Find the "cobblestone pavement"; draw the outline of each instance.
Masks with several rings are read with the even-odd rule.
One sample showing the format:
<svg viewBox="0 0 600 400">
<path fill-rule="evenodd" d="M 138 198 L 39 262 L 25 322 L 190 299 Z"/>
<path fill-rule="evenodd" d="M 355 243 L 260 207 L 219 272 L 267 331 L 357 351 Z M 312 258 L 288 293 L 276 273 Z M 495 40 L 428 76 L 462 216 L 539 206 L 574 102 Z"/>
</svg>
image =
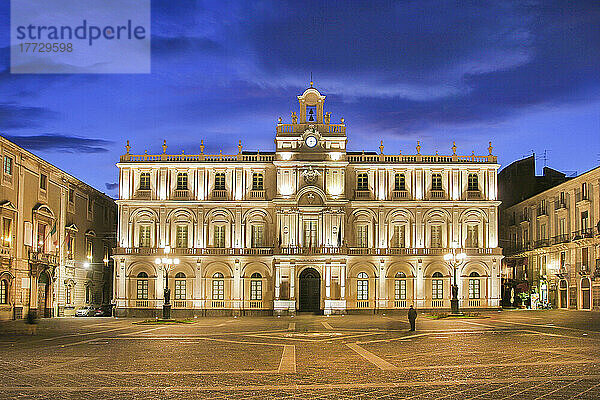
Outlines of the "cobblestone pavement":
<svg viewBox="0 0 600 400">
<path fill-rule="evenodd" d="M 485 313 L 476 319 L 436 320 L 420 315 L 416 332 L 408 332 L 405 315 L 267 317 L 263 318 L 199 318 L 186 325 L 142 325 L 131 319 L 93 318 L 64 318 L 40 321 L 36 336 L 27 336 L 23 322 L 13 321 L 0 324 L 0 399 L 141 399 L 145 398 L 258 399 L 548 399 L 600 399 L 600 313 L 569 311 L 506 311 Z"/>
</svg>

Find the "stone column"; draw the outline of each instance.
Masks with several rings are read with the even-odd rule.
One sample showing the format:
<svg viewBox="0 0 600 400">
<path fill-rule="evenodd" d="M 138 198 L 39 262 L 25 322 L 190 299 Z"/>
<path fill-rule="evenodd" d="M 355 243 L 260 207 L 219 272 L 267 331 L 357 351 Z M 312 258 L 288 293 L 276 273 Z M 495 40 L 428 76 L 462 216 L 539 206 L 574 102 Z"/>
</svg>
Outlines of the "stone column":
<svg viewBox="0 0 600 400">
<path fill-rule="evenodd" d="M 278 262 L 275 266 L 275 300 L 279 300 L 280 296 L 281 273 L 281 268 L 279 263 Z"/>
<path fill-rule="evenodd" d="M 330 261 L 326 261 L 325 266 L 325 289 L 326 299 L 329 300 L 331 296 L 331 263 Z"/>
<path fill-rule="evenodd" d="M 295 263 L 292 261 L 290 264 L 290 268 L 289 269 L 290 271 L 289 275 L 290 285 L 290 300 L 295 300 Z"/>
<path fill-rule="evenodd" d="M 424 273 L 421 259 L 418 259 L 417 264 L 416 284 L 415 297 L 415 303 L 416 303 L 415 307 L 419 308 L 423 308 L 425 305 L 424 281 Z"/>
</svg>

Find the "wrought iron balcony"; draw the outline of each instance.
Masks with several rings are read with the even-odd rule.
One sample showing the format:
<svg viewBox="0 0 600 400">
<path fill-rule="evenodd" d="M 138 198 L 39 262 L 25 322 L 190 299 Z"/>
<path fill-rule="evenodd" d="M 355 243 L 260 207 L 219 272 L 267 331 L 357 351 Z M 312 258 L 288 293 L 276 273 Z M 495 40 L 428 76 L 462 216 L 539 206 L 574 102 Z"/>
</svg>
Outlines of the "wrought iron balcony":
<svg viewBox="0 0 600 400">
<path fill-rule="evenodd" d="M 59 259 L 57 255 L 47 253 L 39 252 L 29 251 L 28 259 L 29 257 L 29 262 L 39 264 L 45 264 L 51 266 L 58 266 L 58 261 Z"/>
</svg>

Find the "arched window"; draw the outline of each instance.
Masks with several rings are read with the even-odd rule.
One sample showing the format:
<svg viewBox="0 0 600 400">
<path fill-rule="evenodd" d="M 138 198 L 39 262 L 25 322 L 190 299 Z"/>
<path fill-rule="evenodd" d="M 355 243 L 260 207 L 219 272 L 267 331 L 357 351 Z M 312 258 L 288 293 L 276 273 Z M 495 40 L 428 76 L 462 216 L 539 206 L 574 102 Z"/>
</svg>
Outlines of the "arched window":
<svg viewBox="0 0 600 400">
<path fill-rule="evenodd" d="M 476 272 L 474 271 L 470 273 L 469 286 L 469 298 L 472 299 L 480 299 L 480 281 L 479 277 L 480 275 Z"/>
<path fill-rule="evenodd" d="M 436 300 L 440 300 L 443 299 L 443 276 L 440 272 L 436 272 L 431 276 L 433 277 L 432 282 L 432 299 Z"/>
<path fill-rule="evenodd" d="M 86 304 L 89 304 L 91 299 L 91 289 L 90 285 L 87 285 L 85 288 L 85 298 Z M 70 293 L 69 294 L 70 296 Z"/>
<path fill-rule="evenodd" d="M 560 302 L 559 307 L 562 308 L 567 308 L 568 306 L 568 286 L 567 281 L 563 279 L 559 282 Z"/>
<path fill-rule="evenodd" d="M 7 304 L 8 302 L 8 283 L 6 279 L 2 279 L 1 281 L 0 279 L 0 304 Z"/>
<path fill-rule="evenodd" d="M 396 173 L 395 176 L 395 185 L 394 190 L 398 191 L 402 191 L 406 190 L 406 184 L 405 175 L 402 173 Z"/>
<path fill-rule="evenodd" d="M 250 300 L 262 300 L 262 277 L 260 273 L 256 272 L 251 275 L 250 290 Z"/>
<path fill-rule="evenodd" d="M 187 190 L 188 188 L 188 174 L 186 173 L 178 173 L 177 176 L 177 185 L 176 190 Z"/>
<path fill-rule="evenodd" d="M 177 300 L 185 300 L 186 298 L 186 275 L 182 272 L 178 272 L 175 276 L 175 290 L 174 299 Z"/>
<path fill-rule="evenodd" d="M 224 275 L 218 272 L 213 275 L 212 286 L 212 299 L 215 300 L 224 300 Z"/>
<path fill-rule="evenodd" d="M 472 173 L 468 175 L 468 191 L 478 191 L 479 189 L 478 182 L 478 178 L 477 174 Z"/>
<path fill-rule="evenodd" d="M 142 271 L 142 272 L 138 273 L 137 278 L 137 299 L 143 300 L 147 300 L 148 298 L 148 275 L 147 273 Z"/>
<path fill-rule="evenodd" d="M 591 301 L 590 282 L 589 278 L 585 277 L 581 280 L 582 301 L 581 304 L 581 308 L 589 310 L 591 307 Z"/>
<path fill-rule="evenodd" d="M 395 276 L 394 288 L 394 292 L 395 300 L 406 300 L 406 275 L 402 272 L 398 272 Z"/>
<path fill-rule="evenodd" d="M 358 277 L 357 284 L 357 300 L 368 300 L 369 296 L 368 295 L 368 275 L 364 272 L 362 272 L 358 274 L 357 279 Z"/>
</svg>

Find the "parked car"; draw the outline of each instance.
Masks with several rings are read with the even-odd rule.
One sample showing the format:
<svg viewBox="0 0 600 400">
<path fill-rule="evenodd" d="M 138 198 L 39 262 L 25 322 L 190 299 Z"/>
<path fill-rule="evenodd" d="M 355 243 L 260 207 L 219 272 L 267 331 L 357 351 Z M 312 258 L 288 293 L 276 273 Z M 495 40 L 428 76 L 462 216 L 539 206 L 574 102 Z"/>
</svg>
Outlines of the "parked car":
<svg viewBox="0 0 600 400">
<path fill-rule="evenodd" d="M 90 305 L 86 305 L 76 311 L 75 316 L 80 317 L 87 317 L 94 316 L 96 309 L 94 306 Z"/>
<path fill-rule="evenodd" d="M 112 316 L 112 305 L 103 305 L 101 306 L 96 308 L 95 311 L 94 316 L 99 317 L 108 317 Z"/>
</svg>

